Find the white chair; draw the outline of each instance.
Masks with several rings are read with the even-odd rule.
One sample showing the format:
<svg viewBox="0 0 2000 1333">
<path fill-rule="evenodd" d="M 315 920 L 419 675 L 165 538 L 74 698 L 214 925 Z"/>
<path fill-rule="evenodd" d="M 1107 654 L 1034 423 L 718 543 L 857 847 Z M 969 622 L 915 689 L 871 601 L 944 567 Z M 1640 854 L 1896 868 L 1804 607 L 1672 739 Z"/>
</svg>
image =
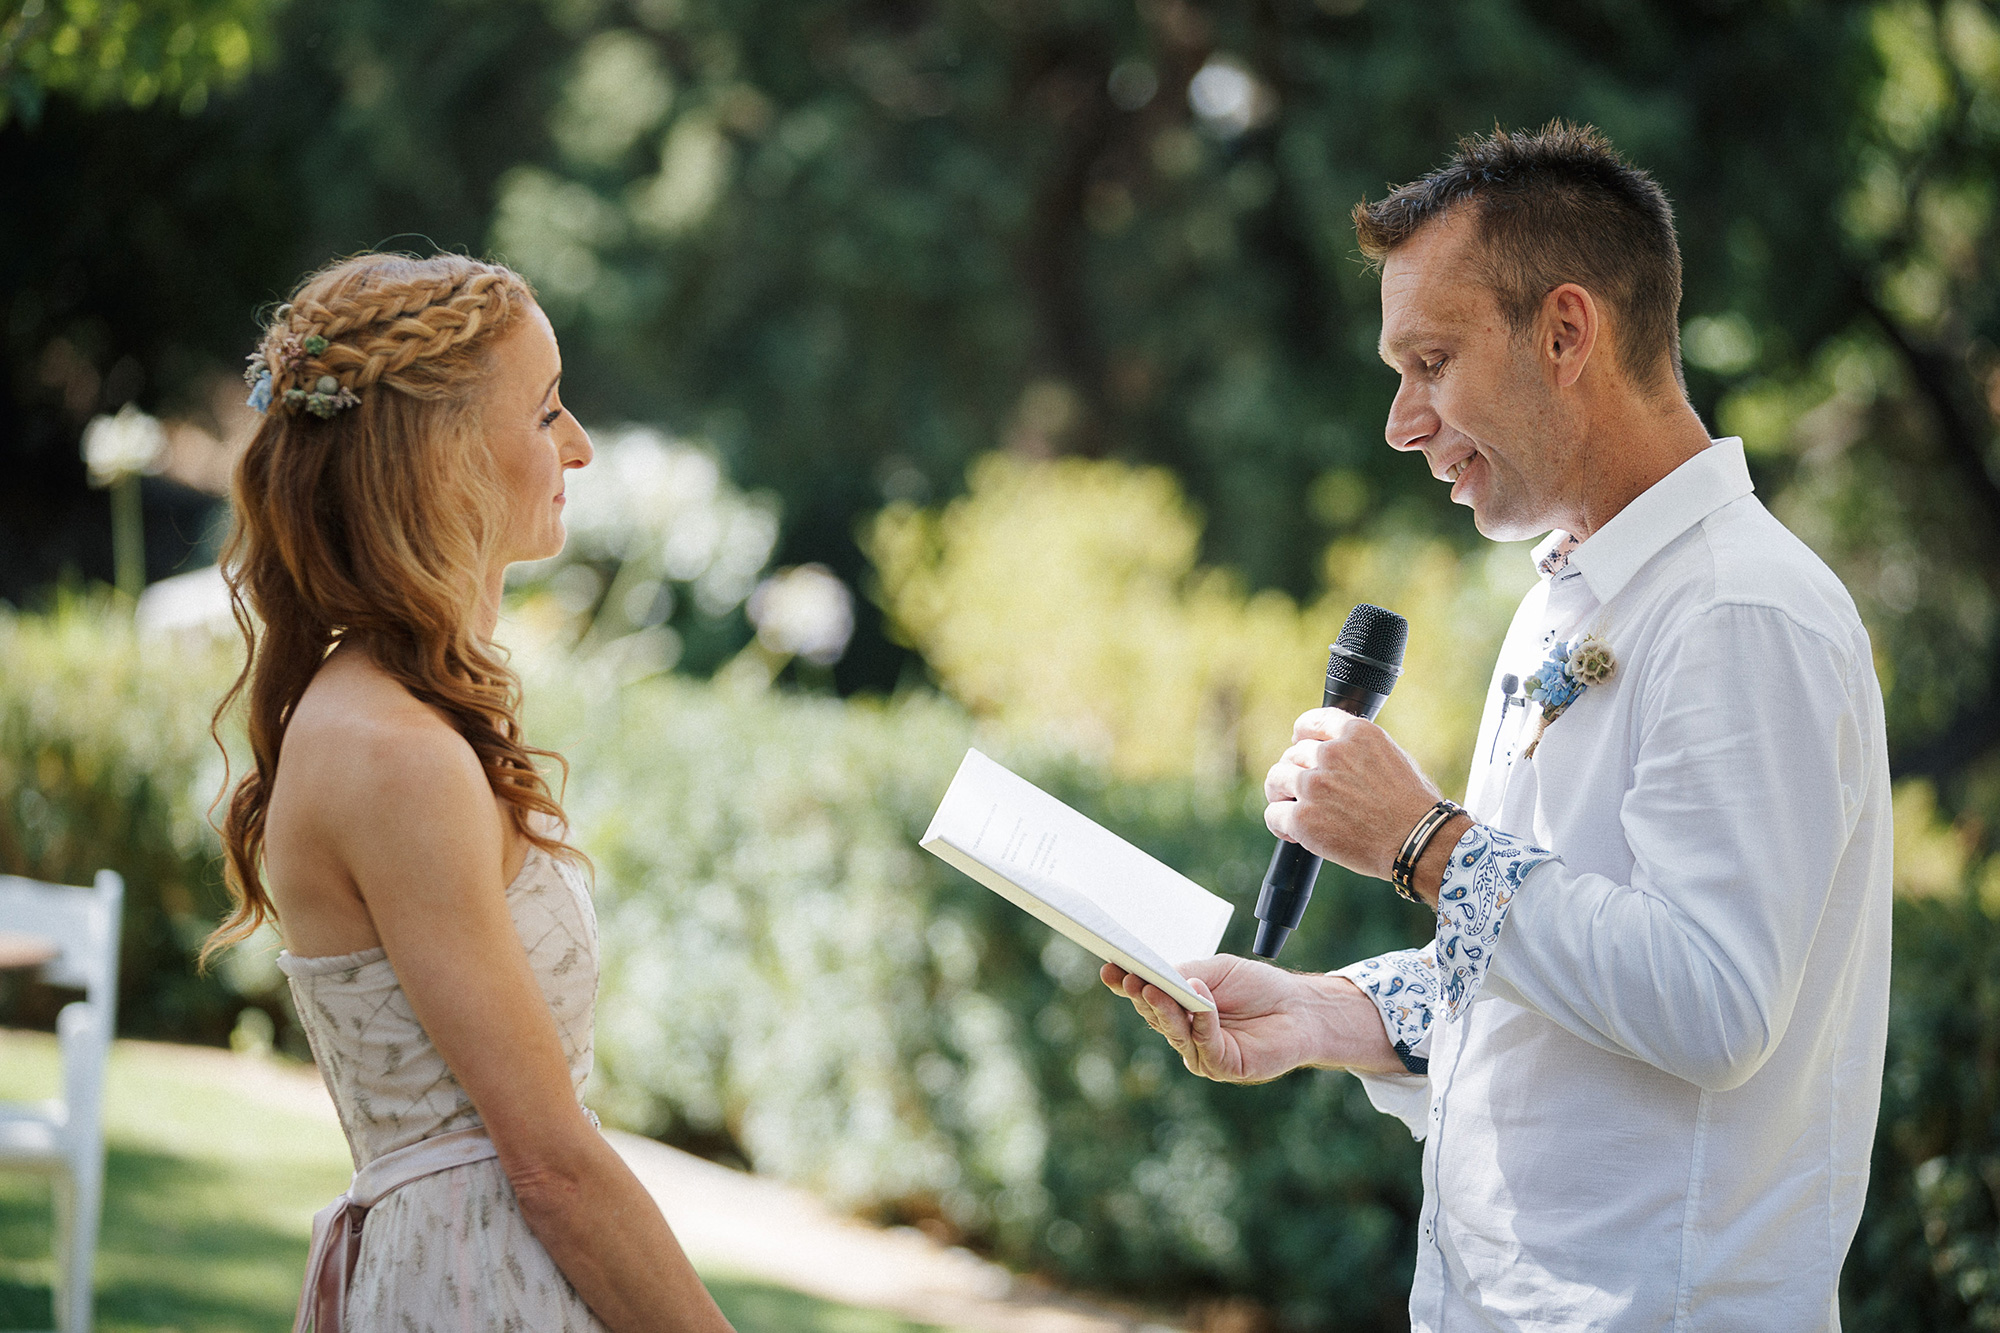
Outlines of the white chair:
<svg viewBox="0 0 2000 1333">
<path fill-rule="evenodd" d="M 83 989 L 87 998 L 63 1007 L 57 1021 L 62 1067 L 61 1097 L 45 1103 L 0 1103 L 0 1168 L 30 1171 L 52 1177 L 55 1204 L 57 1277 L 53 1299 L 60 1333 L 89 1333 L 93 1315 L 93 1274 L 102 1200 L 104 1156 L 101 1115 L 104 1074 L 114 1028 L 123 881 L 114 871 L 99 871 L 92 888 L 57 885 L 0 875 L 0 928 L 44 936 L 55 942 L 60 952 L 40 972 L 48 982 Z"/>
</svg>

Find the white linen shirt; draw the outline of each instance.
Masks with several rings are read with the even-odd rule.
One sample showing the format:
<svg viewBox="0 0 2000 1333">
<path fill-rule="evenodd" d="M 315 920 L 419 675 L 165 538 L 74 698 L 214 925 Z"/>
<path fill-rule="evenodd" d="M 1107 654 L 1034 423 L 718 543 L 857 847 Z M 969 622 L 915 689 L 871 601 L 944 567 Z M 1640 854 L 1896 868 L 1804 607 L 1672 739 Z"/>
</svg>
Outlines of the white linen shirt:
<svg viewBox="0 0 2000 1333">
<path fill-rule="evenodd" d="M 1411 1307 L 1413 1330 L 1835 1330 L 1838 1276 L 1862 1207 L 1882 1074 L 1888 1000 L 1892 826 L 1882 705 L 1867 635 L 1840 581 L 1755 499 L 1739 440 L 1718 441 L 1634 500 L 1527 593 L 1500 652 L 1469 782 L 1468 808 L 1482 823 L 1455 846 L 1434 944 L 1343 968 L 1374 997 L 1413 1075 L 1362 1077 L 1372 1100 L 1424 1138 L 1424 1199 Z M 1501 676 L 1534 676 L 1553 645 L 1589 632 L 1609 642 L 1617 663 L 1610 679 L 1586 689 L 1523 759 L 1537 706 L 1502 706 Z"/>
</svg>

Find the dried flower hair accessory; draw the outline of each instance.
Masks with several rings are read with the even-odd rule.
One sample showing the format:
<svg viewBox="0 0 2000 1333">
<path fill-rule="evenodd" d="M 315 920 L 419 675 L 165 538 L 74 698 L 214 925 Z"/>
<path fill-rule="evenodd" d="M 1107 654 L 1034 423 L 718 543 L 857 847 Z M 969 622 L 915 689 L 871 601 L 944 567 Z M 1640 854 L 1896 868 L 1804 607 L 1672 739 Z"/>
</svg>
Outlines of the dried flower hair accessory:
<svg viewBox="0 0 2000 1333">
<path fill-rule="evenodd" d="M 275 398 L 272 363 L 276 361 L 279 372 L 289 375 L 298 371 L 306 360 L 322 355 L 330 345 L 324 336 L 288 333 L 275 340 L 268 351 L 262 349 L 249 355 L 244 377 L 251 390 L 246 404 L 260 412 L 267 412 Z M 344 387 L 330 374 L 317 377 L 311 389 L 293 388 L 283 391 L 282 402 L 295 409 L 302 409 L 322 419 L 328 419 L 340 411 L 358 405 L 360 399 L 351 389 Z"/>
<path fill-rule="evenodd" d="M 322 419 L 329 419 L 338 412 L 359 404 L 360 399 L 352 390 L 343 386 L 330 374 L 318 378 L 312 390 L 288 389 L 283 396 L 286 405 L 301 408 Z"/>
<path fill-rule="evenodd" d="M 251 389 L 246 404 L 260 413 L 268 412 L 272 399 L 272 375 L 261 353 L 253 353 L 248 356 L 249 363 L 245 371 L 245 380 Z"/>
<path fill-rule="evenodd" d="M 1556 645 L 1538 671 L 1524 682 L 1526 694 L 1542 707 L 1534 735 L 1521 754 L 1524 759 L 1532 757 L 1544 732 L 1588 687 L 1609 681 L 1616 669 L 1616 660 L 1608 643 L 1594 635 L 1587 634 L 1577 639 Z"/>
</svg>

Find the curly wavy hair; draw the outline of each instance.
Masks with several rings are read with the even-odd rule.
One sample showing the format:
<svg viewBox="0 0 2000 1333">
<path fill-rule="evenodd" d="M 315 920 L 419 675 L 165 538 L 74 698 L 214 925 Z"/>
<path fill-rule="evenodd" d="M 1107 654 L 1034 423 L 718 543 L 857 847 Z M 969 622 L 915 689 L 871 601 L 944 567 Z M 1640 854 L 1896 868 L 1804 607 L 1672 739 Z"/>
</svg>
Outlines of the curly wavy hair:
<svg viewBox="0 0 2000 1333">
<path fill-rule="evenodd" d="M 271 408 L 236 466 L 232 485 L 233 529 L 222 562 L 247 654 L 243 670 L 216 710 L 214 728 L 245 697 L 252 767 L 232 789 L 225 774 L 221 831 L 233 910 L 203 944 L 202 962 L 277 917 L 261 876 L 266 816 L 286 726 L 309 683 L 335 644 L 352 640 L 416 698 L 441 710 L 477 753 L 492 788 L 524 838 L 552 852 L 569 849 L 534 826 L 537 813 L 563 824 L 563 810 L 535 761 L 562 757 L 526 744 L 518 721 L 519 681 L 502 656 L 472 625 L 478 590 L 504 522 L 504 501 L 478 430 L 478 408 L 490 372 L 488 352 L 534 302 L 528 282 L 506 267 L 447 254 L 426 258 L 370 253 L 339 261 L 307 277 L 271 319 L 251 366 L 272 376 Z M 352 404 L 330 414 L 308 411 L 302 399 L 313 392 L 350 396 Z"/>
</svg>

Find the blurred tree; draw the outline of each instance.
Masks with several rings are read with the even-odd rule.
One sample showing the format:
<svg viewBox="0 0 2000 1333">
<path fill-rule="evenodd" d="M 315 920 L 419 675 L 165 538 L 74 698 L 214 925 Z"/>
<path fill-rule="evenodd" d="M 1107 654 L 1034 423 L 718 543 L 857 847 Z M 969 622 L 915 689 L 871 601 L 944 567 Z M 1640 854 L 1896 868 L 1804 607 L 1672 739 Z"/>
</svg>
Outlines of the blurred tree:
<svg viewBox="0 0 2000 1333">
<path fill-rule="evenodd" d="M 999 720 L 1017 734 L 1045 736 L 1125 777 L 1258 777 L 1289 741 L 1295 716 L 1316 702 L 1328 644 L 1355 602 L 1373 597 L 1398 608 L 1411 621 L 1406 671 L 1380 719 L 1447 792 L 1462 792 L 1492 661 L 1518 599 L 1534 578 L 1525 543 L 1461 557 L 1447 541 L 1411 532 L 1332 544 L 1322 565 L 1323 595 L 1307 604 L 1271 588 L 1250 596 L 1233 570 L 1196 566 L 1201 529 L 1172 473 L 1099 460 L 1030 461 L 1001 454 L 975 465 L 968 494 L 935 512 L 895 503 L 879 514 L 866 541 L 894 627 L 916 645 L 942 684 L 977 716 Z"/>
<path fill-rule="evenodd" d="M 160 100 L 175 102 L 184 113 L 200 111 L 215 88 L 228 86 L 246 74 L 254 56 L 269 45 L 269 16 L 275 0 L 21 0 L 0 27 L 0 125 L 15 116 L 33 123 L 48 92 L 66 93 L 92 105 L 115 101 L 142 108 Z"/>
<path fill-rule="evenodd" d="M 1376 287 L 1354 262 L 1346 212 L 1358 197 L 1427 168 L 1457 132 L 1566 115 L 1596 122 L 1669 187 L 1684 223 L 1691 392 L 1704 415 L 1749 432 L 1768 495 L 1815 478 L 1797 459 L 1842 454 L 1842 507 L 1819 484 L 1798 489 L 1786 512 L 1858 585 L 1884 643 L 1900 767 L 1956 775 L 2000 740 L 1994 593 L 2000 526 L 1991 469 L 1990 353 L 1993 12 L 1979 3 L 1647 6 L 1487 1 L 1415 9 L 1336 0 L 1246 6 L 1107 0 L 1061 5 L 603 5 L 551 122 L 553 155 L 502 180 L 493 243 L 538 277 L 580 356 L 583 392 L 623 416 L 664 410 L 717 443 L 744 479 L 786 497 L 785 558 L 819 558 L 865 578 L 848 534 L 875 503 L 955 494 L 971 454 L 999 445 L 1027 455 L 1107 454 L 1170 466 L 1208 511 L 1203 556 L 1303 600 L 1315 592 L 1315 551 L 1329 539 L 1415 526 L 1467 545 L 1473 533 L 1420 471 L 1376 444 L 1391 382 L 1375 364 Z M 1835 360 L 1857 346 L 1880 371 L 1858 431 L 1821 412 Z M 1894 565 L 1911 604 L 1885 615 L 1865 596 L 1881 554 L 1919 544 L 1928 563 Z M 843 672 L 847 685 L 885 680 L 865 654 Z M 1870 469 L 1896 473 L 1888 505 Z"/>
<path fill-rule="evenodd" d="M 18 599 L 68 565 L 108 574 L 74 446 L 84 419 L 137 396 L 155 414 L 200 413 L 252 336 L 248 312 L 328 254 L 389 241 L 497 250 L 534 276 L 566 342 L 573 401 L 589 422 L 644 421 L 714 445 L 738 482 L 782 498 L 781 563 L 824 562 L 855 586 L 869 579 L 855 524 L 886 501 L 949 498 L 983 451 L 1108 456 L 1170 467 L 1205 511 L 1201 560 L 1309 601 L 1327 542 L 1411 529 L 1470 547 L 1473 532 L 1418 467 L 1376 443 L 1392 382 L 1374 360 L 1377 291 L 1353 258 L 1349 206 L 1432 165 L 1458 132 L 1566 115 L 1595 122 L 1668 186 L 1683 219 L 1690 391 L 1706 416 L 1749 437 L 1765 492 L 1848 576 L 1880 638 L 1899 769 L 1936 775 L 1945 809 L 2000 811 L 2000 778 L 1982 778 L 2000 741 L 2000 492 L 1993 479 L 1996 322 L 1992 219 L 2000 72 L 1994 8 L 1977 0 L 1608 4 L 1587 0 L 1470 0 L 1423 8 L 1350 0 L 833 3 L 811 0 L 362 0 L 279 12 L 273 64 L 193 117 L 51 100 L 41 124 L 0 128 L 0 179 L 40 206 L 0 218 L 6 376 L 0 450 L 26 484 L 1 502 L 0 590 Z M 908 664 L 865 606 L 839 686 L 888 688 Z"/>
<path fill-rule="evenodd" d="M 157 101 L 147 107 L 92 103 L 57 91 L 33 126 L 17 118 L 0 128 L 0 179 L 9 198 L 34 199 L 34 208 L 0 208 L 0 451 L 10 484 L 0 488 L 0 598 L 33 599 L 66 572 L 109 582 L 112 573 L 108 504 L 87 486 L 78 442 L 88 420 L 136 401 L 162 420 L 190 420 L 223 437 L 242 390 L 235 372 L 257 336 L 257 311 L 282 297 L 300 274 L 333 256 L 386 242 L 478 250 L 492 209 L 492 183 L 518 156 L 542 150 L 543 121 L 563 43 L 535 5 L 478 5 L 476 24 L 461 5 L 360 0 L 335 6 L 289 6 L 270 17 L 274 60 L 192 115 Z M 214 501 L 160 477 L 145 480 L 148 573 L 159 578 L 197 549 L 214 550 Z"/>
</svg>

